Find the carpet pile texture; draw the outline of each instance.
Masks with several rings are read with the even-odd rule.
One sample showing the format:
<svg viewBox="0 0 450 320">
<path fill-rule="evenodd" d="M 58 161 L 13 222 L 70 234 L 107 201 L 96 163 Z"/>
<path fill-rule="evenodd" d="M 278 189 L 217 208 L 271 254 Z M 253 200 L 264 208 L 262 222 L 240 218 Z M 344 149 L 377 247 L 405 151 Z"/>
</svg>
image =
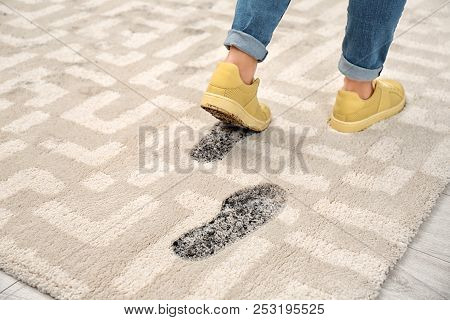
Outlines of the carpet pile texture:
<svg viewBox="0 0 450 320">
<path fill-rule="evenodd" d="M 337 89 L 342 85 L 337 66 L 345 24 L 347 0 L 293 1 L 270 45 L 268 58 L 259 68 L 261 99 L 271 107 L 274 119 L 270 128 L 259 135 L 220 124 L 197 105 L 216 62 L 226 55 L 222 42 L 232 22 L 234 2 L 222 0 L 138 0 L 31 1 L 9 0 L 0 2 L 0 269 L 59 299 L 374 299 L 391 268 L 396 264 L 450 178 L 450 53 L 449 6 L 438 0 L 410 0 L 400 23 L 383 75 L 401 80 L 408 92 L 405 111 L 358 134 L 341 134 L 329 129 L 327 122 Z"/>
</svg>

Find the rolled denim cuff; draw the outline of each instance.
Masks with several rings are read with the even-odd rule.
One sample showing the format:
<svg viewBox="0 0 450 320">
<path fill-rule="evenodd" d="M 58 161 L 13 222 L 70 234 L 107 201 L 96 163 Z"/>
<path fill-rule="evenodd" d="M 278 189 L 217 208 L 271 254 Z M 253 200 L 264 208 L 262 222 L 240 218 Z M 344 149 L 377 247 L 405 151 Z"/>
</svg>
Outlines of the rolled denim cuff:
<svg viewBox="0 0 450 320">
<path fill-rule="evenodd" d="M 379 76 L 383 68 L 382 67 L 375 69 L 367 69 L 353 64 L 346 60 L 342 54 L 338 66 L 339 71 L 345 76 L 349 78 L 354 80 L 365 81 L 369 81 L 373 80 Z"/>
<path fill-rule="evenodd" d="M 246 53 L 254 58 L 259 62 L 262 62 L 265 58 L 268 52 L 263 44 L 258 40 L 252 36 L 241 31 L 237 30 L 231 29 L 228 34 L 224 42 L 225 47 L 229 50 L 231 45 Z"/>
</svg>

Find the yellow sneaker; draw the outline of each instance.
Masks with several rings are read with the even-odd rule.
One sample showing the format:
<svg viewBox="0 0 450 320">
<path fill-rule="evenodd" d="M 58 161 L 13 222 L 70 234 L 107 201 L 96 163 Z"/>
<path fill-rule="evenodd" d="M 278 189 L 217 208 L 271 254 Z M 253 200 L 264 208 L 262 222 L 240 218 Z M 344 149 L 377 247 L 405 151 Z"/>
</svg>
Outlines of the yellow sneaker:
<svg viewBox="0 0 450 320">
<path fill-rule="evenodd" d="M 235 64 L 223 62 L 219 62 L 206 90 L 201 101 L 201 107 L 210 113 L 219 120 L 256 131 L 262 131 L 266 129 L 270 123 L 271 119 L 271 114 L 270 110 L 266 105 L 259 102 L 257 98 L 257 92 L 260 81 L 259 79 L 254 80 L 251 85 L 247 85 L 241 80 L 238 67 Z"/>
<path fill-rule="evenodd" d="M 336 130 L 342 132 L 355 132 L 363 130 L 375 123 L 381 120 L 385 119 L 394 115 L 401 111 L 405 105 L 405 94 L 403 86 L 397 81 L 393 80 L 388 80 L 380 79 L 374 81 L 374 91 L 371 97 L 366 100 L 361 99 L 355 92 L 340 90 L 337 95 L 330 121 L 330 126 Z"/>
</svg>

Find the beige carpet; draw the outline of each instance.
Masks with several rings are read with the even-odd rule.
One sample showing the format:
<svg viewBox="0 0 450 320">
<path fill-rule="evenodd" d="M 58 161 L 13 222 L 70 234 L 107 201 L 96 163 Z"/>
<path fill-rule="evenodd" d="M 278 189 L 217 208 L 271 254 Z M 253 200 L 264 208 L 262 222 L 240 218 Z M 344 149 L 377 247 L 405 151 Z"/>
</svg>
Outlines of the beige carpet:
<svg viewBox="0 0 450 320">
<path fill-rule="evenodd" d="M 1 0 L 0 34 L 0 269 L 56 298 L 140 298 L 157 299 L 208 298 L 241 299 L 283 298 L 295 299 L 322 298 L 355 299 L 375 298 L 390 269 L 396 264 L 449 179 L 450 129 L 450 6 L 443 1 L 409 0 L 383 75 L 401 79 L 408 92 L 407 108 L 402 113 L 359 134 L 339 134 L 329 129 L 326 122 L 340 79 L 336 69 L 345 20 L 346 1 L 293 1 L 271 44 L 268 59 L 259 70 L 262 99 L 271 105 L 275 118 L 271 129 L 259 135 L 214 125 L 216 121 L 197 104 L 216 61 L 224 56 L 222 41 L 231 22 L 234 2 L 222 0 L 145 1 L 91 0 L 73 2 Z M 139 131 L 141 126 L 141 163 L 154 166 L 150 153 L 158 156 L 159 169 L 155 172 L 139 172 Z M 154 127 L 160 140 L 154 143 Z"/>
</svg>

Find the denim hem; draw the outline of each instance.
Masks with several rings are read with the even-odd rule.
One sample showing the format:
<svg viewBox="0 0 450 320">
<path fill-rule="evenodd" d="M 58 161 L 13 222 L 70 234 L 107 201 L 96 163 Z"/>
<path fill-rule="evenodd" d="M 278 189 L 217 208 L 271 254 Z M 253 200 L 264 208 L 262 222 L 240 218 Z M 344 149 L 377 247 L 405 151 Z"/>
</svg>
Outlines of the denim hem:
<svg viewBox="0 0 450 320">
<path fill-rule="evenodd" d="M 375 69 L 367 69 L 353 64 L 346 60 L 342 54 L 338 66 L 339 71 L 345 76 L 349 78 L 354 80 L 365 81 L 369 81 L 373 80 L 379 76 L 383 68 L 382 67 Z"/>
<path fill-rule="evenodd" d="M 268 52 L 263 44 L 258 40 L 252 36 L 241 31 L 237 30 L 231 29 L 228 34 L 224 42 L 224 44 L 229 50 L 231 45 L 246 53 L 254 58 L 259 62 L 263 61 L 267 55 Z"/>
</svg>

